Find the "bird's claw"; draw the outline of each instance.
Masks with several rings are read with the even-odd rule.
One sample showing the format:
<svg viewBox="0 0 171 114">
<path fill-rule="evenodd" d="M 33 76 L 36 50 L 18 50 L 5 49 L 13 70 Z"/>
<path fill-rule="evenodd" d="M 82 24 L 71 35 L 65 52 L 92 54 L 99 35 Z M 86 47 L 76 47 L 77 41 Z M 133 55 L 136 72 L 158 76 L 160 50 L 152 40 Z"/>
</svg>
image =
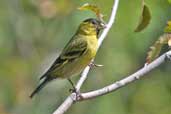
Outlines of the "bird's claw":
<svg viewBox="0 0 171 114">
<path fill-rule="evenodd" d="M 102 67 L 103 65 L 93 63 L 92 61 L 89 65 L 90 68 L 97 67 Z"/>
<path fill-rule="evenodd" d="M 71 88 L 73 89 L 69 89 L 69 92 L 73 93 L 77 93 L 77 92 L 76 88 Z"/>
<path fill-rule="evenodd" d="M 149 63 L 146 62 L 144 65 L 144 68 L 148 66 Z"/>
<path fill-rule="evenodd" d="M 80 91 L 79 91 L 75 88 L 71 89 L 69 89 L 69 92 L 74 93 L 76 94 L 76 98 L 73 100 L 76 101 L 79 99 L 83 99 L 82 98 Z"/>
</svg>

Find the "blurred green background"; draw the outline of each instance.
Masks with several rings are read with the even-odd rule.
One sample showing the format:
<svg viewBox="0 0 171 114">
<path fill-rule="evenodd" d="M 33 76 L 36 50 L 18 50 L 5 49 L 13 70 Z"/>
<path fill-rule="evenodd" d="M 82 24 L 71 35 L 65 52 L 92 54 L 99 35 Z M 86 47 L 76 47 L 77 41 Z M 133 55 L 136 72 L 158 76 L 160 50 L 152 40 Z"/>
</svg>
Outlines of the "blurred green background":
<svg viewBox="0 0 171 114">
<path fill-rule="evenodd" d="M 95 17 L 93 13 L 89 11 L 78 11 L 76 8 L 87 2 L 90 3 L 97 4 L 102 9 L 102 13 L 106 15 L 105 20 L 107 21 L 111 11 L 113 0 L 86 0 L 5 0 L 1 0 L 0 3 L 0 114 L 51 114 L 62 102 L 69 94 L 69 89 L 71 87 L 67 80 L 57 80 L 51 83 L 42 90 L 34 99 L 30 99 L 29 96 L 38 83 L 38 79 L 52 63 L 75 32 L 80 22 L 89 17 Z M 141 0 L 120 0 L 119 6 L 115 23 L 99 51 L 96 57 L 96 63 L 105 65 L 104 67 L 92 69 L 85 83 L 82 87 L 81 91 L 84 92 L 103 87 L 116 81 L 134 72 L 143 66 L 148 49 L 158 37 L 163 34 L 163 29 L 166 24 L 167 20 L 171 19 L 171 6 L 167 0 L 145 0 L 151 11 L 152 19 L 150 25 L 143 31 L 139 33 L 135 33 L 133 32 L 139 20 L 141 9 Z M 107 95 L 90 100 L 74 104 L 66 114 L 171 114 L 171 85 L 170 81 L 171 67 L 171 63 L 168 62 L 154 70 L 145 77 L 138 81 Z M 73 77 L 75 84 L 79 77 Z"/>
</svg>

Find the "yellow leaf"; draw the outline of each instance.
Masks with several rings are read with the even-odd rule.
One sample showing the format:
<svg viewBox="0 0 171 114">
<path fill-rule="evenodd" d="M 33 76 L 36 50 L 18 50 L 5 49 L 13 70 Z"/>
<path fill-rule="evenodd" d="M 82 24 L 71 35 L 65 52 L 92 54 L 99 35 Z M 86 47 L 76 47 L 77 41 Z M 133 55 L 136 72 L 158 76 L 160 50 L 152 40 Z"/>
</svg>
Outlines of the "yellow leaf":
<svg viewBox="0 0 171 114">
<path fill-rule="evenodd" d="M 164 45 L 168 43 L 168 40 L 170 36 L 169 34 L 165 34 L 161 36 L 150 48 L 150 49 L 147 54 L 146 61 L 147 64 L 151 63 L 153 60 L 157 58 L 160 53 L 163 46 Z"/>
<path fill-rule="evenodd" d="M 85 4 L 78 8 L 80 10 L 89 10 L 95 13 L 97 17 L 98 18 L 103 21 L 103 20 L 102 17 L 103 19 L 103 14 L 100 13 L 100 8 L 96 6 L 98 5 L 94 5 L 86 3 L 87 4 Z"/>
<path fill-rule="evenodd" d="M 168 46 L 171 47 L 171 34 L 168 33 L 167 36 L 168 34 Z"/>
<path fill-rule="evenodd" d="M 168 44 L 170 48 L 171 46 L 171 39 L 169 39 Z"/>
<path fill-rule="evenodd" d="M 171 21 L 169 21 L 168 20 L 167 25 L 164 30 L 165 33 L 171 33 Z"/>
</svg>

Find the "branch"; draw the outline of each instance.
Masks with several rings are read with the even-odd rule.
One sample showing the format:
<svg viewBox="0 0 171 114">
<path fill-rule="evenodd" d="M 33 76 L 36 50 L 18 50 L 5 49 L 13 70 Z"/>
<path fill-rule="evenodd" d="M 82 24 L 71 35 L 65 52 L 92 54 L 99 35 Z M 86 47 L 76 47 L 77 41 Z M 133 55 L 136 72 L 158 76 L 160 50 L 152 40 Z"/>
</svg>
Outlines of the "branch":
<svg viewBox="0 0 171 114">
<path fill-rule="evenodd" d="M 107 35 L 114 22 L 116 15 L 117 10 L 118 8 L 119 0 L 115 0 L 115 1 L 112 8 L 112 13 L 106 28 L 104 30 L 100 37 L 99 36 L 98 43 L 98 50 L 101 45 L 103 41 Z M 75 97 L 77 97 L 75 93 L 72 93 L 71 95 L 67 97 L 65 101 L 52 113 L 55 114 L 62 114 L 66 112 L 71 106 L 77 98 Z M 76 86 L 77 91 L 79 91 L 82 85 L 86 79 L 90 69 L 91 68 L 87 66 L 81 75 L 81 77 L 77 83 Z"/>
<path fill-rule="evenodd" d="M 82 96 L 76 99 L 80 100 L 85 100 L 93 98 L 99 96 L 101 96 L 114 91 L 129 84 L 130 83 L 131 83 L 139 79 L 152 70 L 159 66 L 168 59 L 171 60 L 171 51 L 169 51 L 165 53 L 151 63 L 147 65 L 133 74 L 123 79 L 112 84 L 105 87 L 104 88 L 89 92 L 85 93 L 83 93 L 79 96 Z"/>
</svg>

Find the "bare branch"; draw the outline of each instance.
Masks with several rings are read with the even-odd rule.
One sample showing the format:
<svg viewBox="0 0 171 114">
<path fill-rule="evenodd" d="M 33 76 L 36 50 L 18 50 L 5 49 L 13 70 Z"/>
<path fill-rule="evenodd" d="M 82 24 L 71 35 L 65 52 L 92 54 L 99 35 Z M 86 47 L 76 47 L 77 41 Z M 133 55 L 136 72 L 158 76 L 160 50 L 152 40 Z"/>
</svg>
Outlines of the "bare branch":
<svg viewBox="0 0 171 114">
<path fill-rule="evenodd" d="M 119 0 L 115 0 L 115 1 L 112 8 L 112 13 L 106 28 L 105 28 L 103 32 L 99 38 L 98 43 L 98 50 L 101 45 L 103 41 L 107 35 L 114 22 L 116 15 L 117 10 L 118 8 Z M 68 96 L 66 100 L 52 113 L 55 114 L 62 114 L 66 112 L 71 106 L 76 99 L 76 95 L 77 94 L 73 93 L 69 96 Z M 79 91 L 82 85 L 86 79 L 89 71 L 91 69 L 87 66 L 81 75 L 81 77 L 76 86 L 77 91 Z"/>
<path fill-rule="evenodd" d="M 133 82 L 139 79 L 152 70 L 159 66 L 164 62 L 166 61 L 164 60 L 170 59 L 171 61 L 171 51 L 169 51 L 165 53 L 151 63 L 147 65 L 133 74 L 123 79 L 112 84 L 105 87 L 104 88 L 89 92 L 85 93 L 82 93 L 81 96 L 78 100 L 84 100 L 92 98 L 99 96 L 101 96 L 105 94 L 109 93 L 118 89 L 127 85 L 128 84 Z"/>
</svg>

